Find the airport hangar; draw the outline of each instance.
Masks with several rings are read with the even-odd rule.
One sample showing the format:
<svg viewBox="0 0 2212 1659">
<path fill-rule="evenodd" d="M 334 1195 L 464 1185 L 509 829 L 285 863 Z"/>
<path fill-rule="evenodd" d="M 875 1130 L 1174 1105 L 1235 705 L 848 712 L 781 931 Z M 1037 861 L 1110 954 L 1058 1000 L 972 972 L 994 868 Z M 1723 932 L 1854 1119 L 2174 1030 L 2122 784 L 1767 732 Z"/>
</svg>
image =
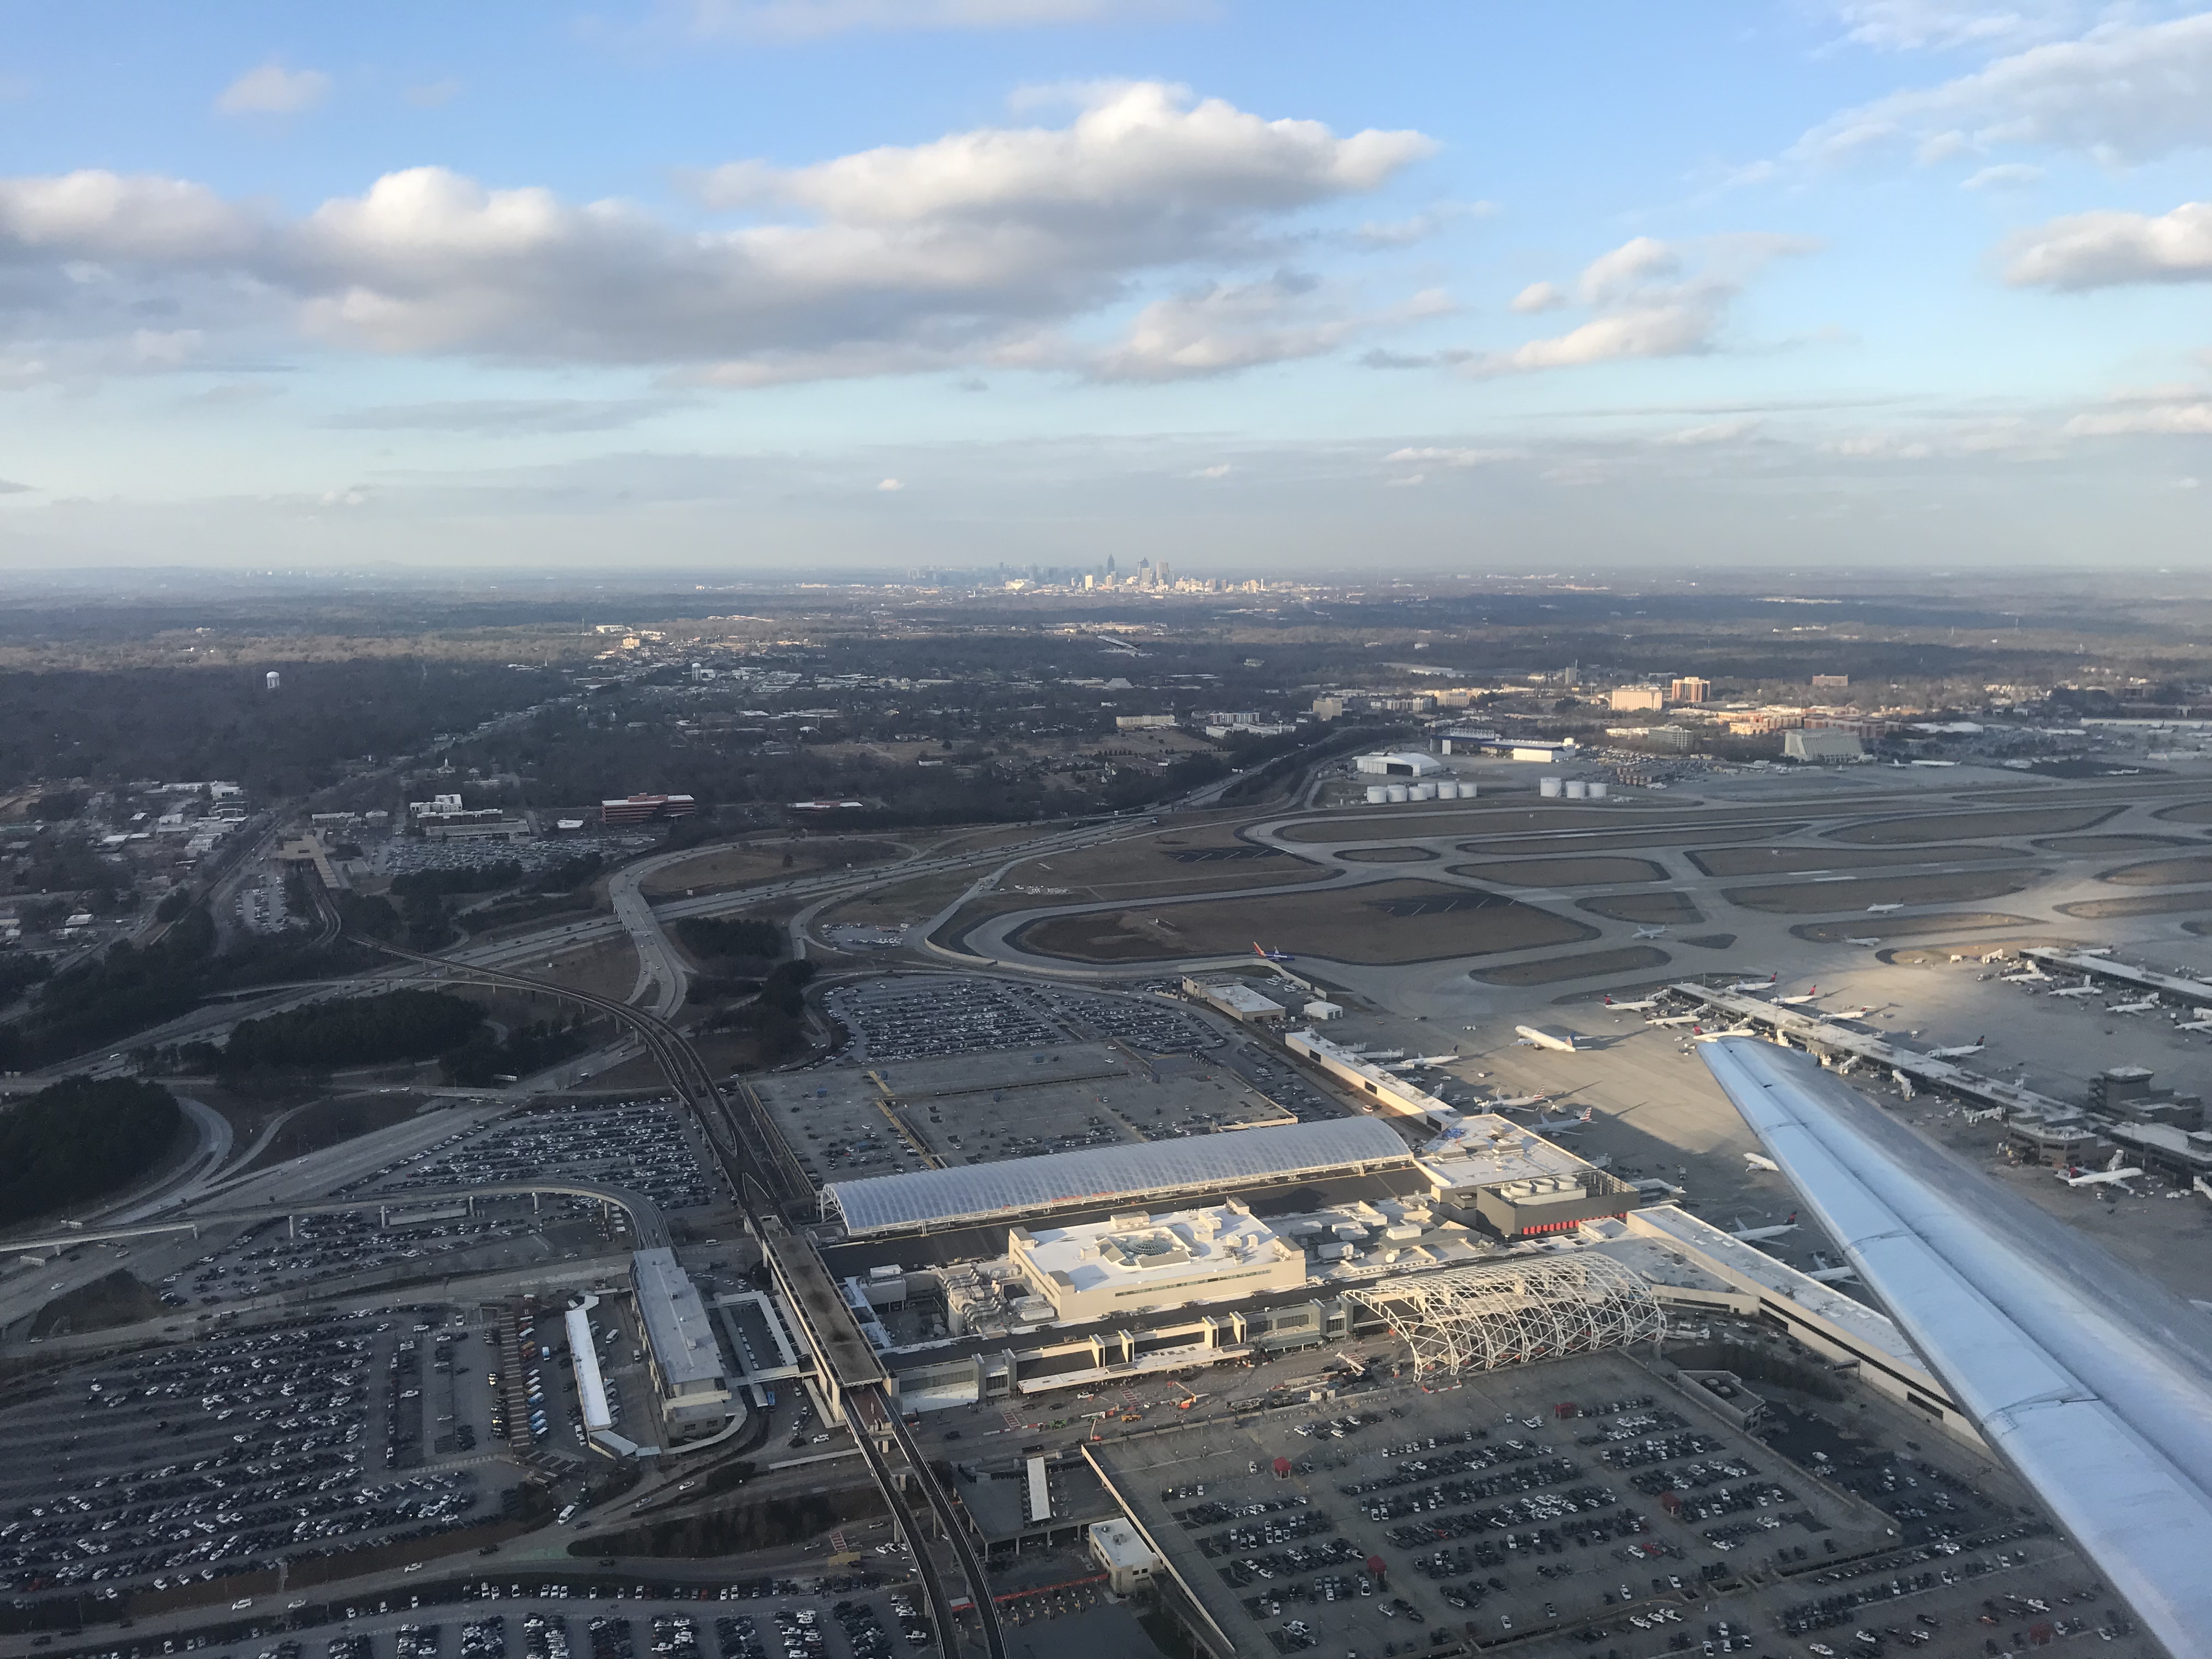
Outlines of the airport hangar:
<svg viewBox="0 0 2212 1659">
<path fill-rule="evenodd" d="M 815 1267 L 801 1285 L 779 1271 L 775 1311 L 834 1419 L 851 1360 L 812 1363 L 806 1350 L 825 1336 L 864 1354 L 908 1414 L 1108 1387 L 1386 1334 L 1401 1342 L 1422 1379 L 1651 1342 L 1673 1316 L 1698 1322 L 1717 1312 L 1764 1319 L 1832 1364 L 1977 1445 L 1974 1428 L 1887 1316 L 1671 1205 L 1652 1206 L 1571 1152 L 1495 1115 L 1470 1115 L 1416 1144 L 1376 1117 L 1247 1130 L 831 1183 L 822 1192 L 823 1222 L 798 1234 Z M 840 1330 L 830 1331 L 819 1292 L 794 1316 L 792 1297 L 834 1288 Z"/>
</svg>

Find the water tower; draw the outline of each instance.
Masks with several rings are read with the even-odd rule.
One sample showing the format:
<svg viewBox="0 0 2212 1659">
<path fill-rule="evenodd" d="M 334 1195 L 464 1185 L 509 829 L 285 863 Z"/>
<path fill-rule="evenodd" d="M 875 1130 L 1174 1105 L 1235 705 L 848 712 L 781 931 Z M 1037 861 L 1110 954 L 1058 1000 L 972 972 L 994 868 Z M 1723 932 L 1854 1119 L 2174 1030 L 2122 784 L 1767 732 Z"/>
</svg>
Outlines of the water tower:
<svg viewBox="0 0 2212 1659">
<path fill-rule="evenodd" d="M 281 676 L 277 671 L 269 671 L 264 677 L 265 689 L 271 693 L 280 690 Z"/>
</svg>

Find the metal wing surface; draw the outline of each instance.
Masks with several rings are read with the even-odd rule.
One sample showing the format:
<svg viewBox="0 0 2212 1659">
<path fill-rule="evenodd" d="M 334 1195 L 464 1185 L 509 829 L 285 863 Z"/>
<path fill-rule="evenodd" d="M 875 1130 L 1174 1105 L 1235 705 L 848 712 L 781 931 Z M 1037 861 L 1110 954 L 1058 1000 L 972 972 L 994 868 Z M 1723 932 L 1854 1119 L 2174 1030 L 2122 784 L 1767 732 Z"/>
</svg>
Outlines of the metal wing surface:
<svg viewBox="0 0 2212 1659">
<path fill-rule="evenodd" d="M 1704 1060 L 1735 1107 L 1922 1355 L 1999 1453 L 2040 1496 L 2053 1516 L 2174 1655 L 2207 1652 L 2212 1635 L 2212 1320 L 2108 1253 L 1887 1115 L 1803 1054 L 1766 1042 L 1730 1038 L 1704 1046 Z"/>
</svg>

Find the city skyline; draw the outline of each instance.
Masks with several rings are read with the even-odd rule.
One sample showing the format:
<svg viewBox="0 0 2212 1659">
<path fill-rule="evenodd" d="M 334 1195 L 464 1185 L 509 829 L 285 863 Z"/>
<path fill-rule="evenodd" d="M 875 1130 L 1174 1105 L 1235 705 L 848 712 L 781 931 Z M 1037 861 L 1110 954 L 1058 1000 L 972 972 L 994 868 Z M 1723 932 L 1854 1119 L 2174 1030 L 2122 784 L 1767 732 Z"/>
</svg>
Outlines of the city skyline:
<svg viewBox="0 0 2212 1659">
<path fill-rule="evenodd" d="M 2212 207 L 2200 198 L 2212 106 L 2212 14 L 2176 7 L 1838 0 L 1698 15 L 1601 5 L 1542 16 L 1418 5 L 1377 16 L 1172 0 L 673 0 L 592 12 L 492 6 L 427 27 L 247 5 L 181 23 L 128 6 L 87 6 L 21 24 L 0 97 L 13 162 L 0 185 L 8 338 L 0 349 L 0 569 L 182 565 L 791 570 L 1155 562 L 1209 576 L 1757 563 L 2202 568 L 2212 402 Z"/>
</svg>

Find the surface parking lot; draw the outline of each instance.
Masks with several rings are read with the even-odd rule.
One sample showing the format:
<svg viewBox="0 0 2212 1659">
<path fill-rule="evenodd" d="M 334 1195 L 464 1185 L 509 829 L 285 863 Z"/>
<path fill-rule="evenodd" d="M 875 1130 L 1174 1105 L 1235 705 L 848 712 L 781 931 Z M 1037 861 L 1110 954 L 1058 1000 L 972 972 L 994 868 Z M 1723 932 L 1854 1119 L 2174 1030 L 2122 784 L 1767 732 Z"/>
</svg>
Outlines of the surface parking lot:
<svg viewBox="0 0 2212 1659">
<path fill-rule="evenodd" d="M 546 1176 L 593 1180 L 642 1192 L 665 1211 L 705 1206 L 715 1200 L 687 1124 L 666 1101 L 643 1101 L 592 1107 L 548 1107 L 513 1114 L 483 1129 L 467 1132 L 370 1174 L 346 1190 L 381 1193 L 491 1184 Z"/>
<path fill-rule="evenodd" d="M 146 1639 L 103 1648 L 60 1649 L 51 1659 L 149 1659 L 182 1650 L 203 1651 L 211 1659 L 884 1659 L 890 1654 L 933 1652 L 933 1633 L 913 1593 L 901 1587 L 835 1588 L 756 1578 L 729 1586 L 684 1589 L 586 1581 L 514 1583 L 474 1581 L 329 1604 L 290 1597 L 281 1611 L 176 1638 Z"/>
<path fill-rule="evenodd" d="M 323 1285 L 353 1276 L 422 1264 L 422 1271 L 458 1272 L 542 1259 L 551 1245 L 532 1243 L 550 1232 L 563 1245 L 596 1245 L 605 1231 L 598 1206 L 583 1200 L 555 1197 L 534 1211 L 528 1199 L 479 1200 L 471 1213 L 456 1204 L 452 1213 L 418 1220 L 396 1214 L 388 1224 L 374 1210 L 308 1215 L 259 1224 L 162 1279 L 166 1300 L 179 1306 L 195 1297 L 207 1303 Z"/>
<path fill-rule="evenodd" d="M 806 1171 L 819 1181 L 850 1179 L 940 1165 L 982 1163 L 1105 1146 L 1174 1139 L 1230 1128 L 1291 1122 L 1297 1115 L 1214 1060 L 1166 1055 L 1137 1066 L 1122 1049 L 1099 1042 L 1063 1043 L 1047 1048 L 822 1069 L 758 1080 L 759 1093 Z"/>
<path fill-rule="evenodd" d="M 828 1000 L 829 1011 L 853 1033 L 846 1059 L 869 1063 L 1065 1042 L 1066 1036 L 1035 995 L 1012 986 L 973 977 L 898 975 L 832 991 Z"/>
<path fill-rule="evenodd" d="M 163 1589 L 375 1541 L 426 1537 L 483 1518 L 485 1470 L 428 1467 L 440 1446 L 459 1450 L 486 1419 L 482 1389 L 455 1388 L 453 1357 L 480 1348 L 441 1307 L 291 1320 L 232 1331 L 197 1343 L 111 1360 L 64 1375 L 48 1393 L 8 1407 L 0 1471 L 0 1574 L 19 1592 L 145 1583 Z"/>
<path fill-rule="evenodd" d="M 2014 1483 L 1947 1442 L 1942 1460 L 1873 1431 L 1890 1420 L 1885 1403 L 1785 1411 L 1765 1428 L 1777 1444 L 1744 1432 L 1626 1355 L 1605 1354 L 1482 1374 L 1433 1395 L 1401 1384 L 1315 1406 L 1097 1445 L 1091 1454 L 1189 1590 L 1241 1653 L 1415 1654 L 1499 1647 L 1545 1658 L 1609 1653 L 1628 1659 L 1678 1652 L 1816 1653 L 1810 1643 L 1863 1655 L 1918 1648 L 1962 1656 L 2072 1615 L 2124 1644 L 2106 1652 L 2144 1652 L 2109 1596 L 2094 1595 L 2094 1577 L 2044 1524 L 2020 1510 Z"/>
</svg>

